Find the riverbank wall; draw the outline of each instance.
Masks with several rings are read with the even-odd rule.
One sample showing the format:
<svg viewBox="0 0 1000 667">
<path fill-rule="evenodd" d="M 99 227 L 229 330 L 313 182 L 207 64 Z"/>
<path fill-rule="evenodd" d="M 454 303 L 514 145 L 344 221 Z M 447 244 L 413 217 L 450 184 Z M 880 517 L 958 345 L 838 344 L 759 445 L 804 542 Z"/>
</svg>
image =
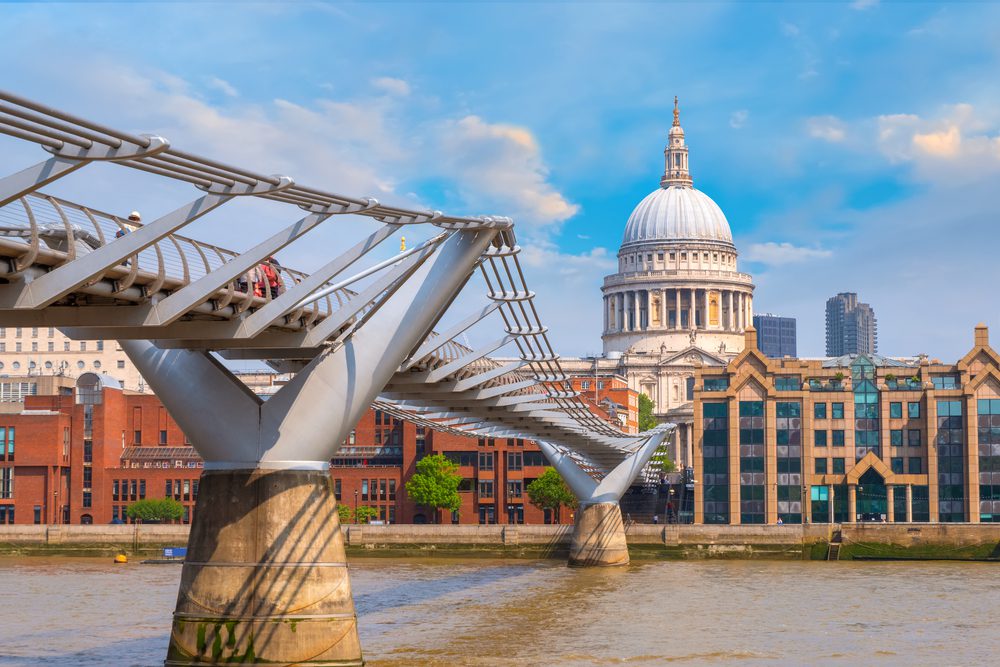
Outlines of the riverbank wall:
<svg viewBox="0 0 1000 667">
<path fill-rule="evenodd" d="M 750 558 L 827 560 L 831 542 L 839 545 L 839 560 L 1000 560 L 1000 524 L 822 524 L 773 526 L 753 525 L 666 525 L 632 524 L 626 530 L 632 560 L 657 559 Z M 346 525 L 344 529 L 349 555 L 377 556 L 563 558 L 567 555 L 573 527 L 548 525 Z M 0 526 L 0 554 L 39 555 L 106 555 L 120 552 L 147 557 L 157 557 L 164 547 L 187 545 L 188 525 L 139 525 L 58 525 Z"/>
</svg>

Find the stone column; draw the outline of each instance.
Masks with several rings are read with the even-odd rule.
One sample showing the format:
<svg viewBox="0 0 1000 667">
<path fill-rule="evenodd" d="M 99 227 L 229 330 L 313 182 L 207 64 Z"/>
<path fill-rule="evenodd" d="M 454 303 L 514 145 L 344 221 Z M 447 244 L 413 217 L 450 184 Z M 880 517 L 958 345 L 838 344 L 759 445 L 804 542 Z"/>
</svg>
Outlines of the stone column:
<svg viewBox="0 0 1000 667">
<path fill-rule="evenodd" d="M 727 312 L 726 327 L 728 331 L 733 331 L 736 329 L 735 325 L 735 319 L 733 309 L 733 290 L 726 290 Z"/>
<path fill-rule="evenodd" d="M 696 329 L 696 289 L 690 289 L 689 314 L 689 329 Z"/>
<path fill-rule="evenodd" d="M 887 497 L 887 503 L 886 520 L 889 524 L 894 522 L 894 485 L 886 485 Z"/>
<path fill-rule="evenodd" d="M 603 303 L 603 330 L 605 334 L 609 332 L 609 308 L 610 300 L 608 296 L 605 296 L 602 301 Z"/>
<path fill-rule="evenodd" d="M 857 486 L 854 484 L 849 485 L 848 508 L 848 523 L 856 523 L 856 517 L 857 513 L 856 508 Z"/>
<path fill-rule="evenodd" d="M 616 318 L 617 330 L 620 332 L 624 332 L 626 328 L 625 325 L 625 292 L 619 292 L 616 296 Z"/>
<path fill-rule="evenodd" d="M 667 313 L 668 309 L 666 304 L 667 300 L 667 291 L 665 288 L 662 292 L 660 300 L 660 313 L 661 329 L 668 329 L 667 318 Z"/>
<path fill-rule="evenodd" d="M 681 330 L 681 290 L 677 288 L 674 289 L 675 301 L 675 321 L 674 330 Z"/>
<path fill-rule="evenodd" d="M 633 298 L 632 304 L 634 321 L 632 331 L 640 331 L 642 327 L 641 326 L 639 302 L 640 296 L 640 291 L 636 290 L 632 292 Z"/>
<path fill-rule="evenodd" d="M 907 484 L 905 492 L 906 502 L 906 523 L 913 523 L 912 500 L 912 484 Z"/>
<path fill-rule="evenodd" d="M 753 297 L 750 293 L 747 297 L 747 321 L 752 324 L 753 314 Z"/>
<path fill-rule="evenodd" d="M 693 465 L 694 456 L 693 454 L 694 430 L 693 423 L 688 425 L 687 424 L 687 429 L 685 460 L 685 465 L 689 466 Z"/>
<path fill-rule="evenodd" d="M 734 308 L 735 322 L 737 331 L 741 331 L 743 329 L 743 325 L 741 307 L 741 293 L 735 291 L 734 296 L 735 301 Z"/>
<path fill-rule="evenodd" d="M 709 303 L 709 290 L 706 288 L 704 291 L 703 306 L 704 310 L 703 317 L 703 324 L 702 328 L 707 330 L 709 326 L 709 314 L 710 310 Z"/>
<path fill-rule="evenodd" d="M 831 484 L 828 487 L 828 496 L 829 518 L 829 523 L 835 523 L 835 486 Z"/>
</svg>

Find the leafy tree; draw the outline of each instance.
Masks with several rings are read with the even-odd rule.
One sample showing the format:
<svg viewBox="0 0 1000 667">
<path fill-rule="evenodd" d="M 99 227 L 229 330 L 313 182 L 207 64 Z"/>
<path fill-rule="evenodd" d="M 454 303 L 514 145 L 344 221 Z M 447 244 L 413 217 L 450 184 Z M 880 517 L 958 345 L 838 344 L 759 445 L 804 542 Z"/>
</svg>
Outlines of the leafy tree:
<svg viewBox="0 0 1000 667">
<path fill-rule="evenodd" d="M 529 484 L 525 490 L 531 503 L 543 510 L 554 510 L 556 517 L 559 522 L 560 506 L 576 507 L 577 503 L 576 498 L 557 471 L 551 467 L 547 467 L 543 474 Z"/>
<path fill-rule="evenodd" d="M 352 521 L 353 513 L 350 507 L 346 505 L 342 504 L 338 504 L 337 509 L 340 523 L 343 524 L 348 523 Z"/>
<path fill-rule="evenodd" d="M 674 461 L 668 457 L 664 455 L 661 461 L 661 471 L 664 473 L 671 473 L 677 471 L 677 467 Z"/>
<path fill-rule="evenodd" d="M 638 427 L 640 432 L 644 432 L 656 427 L 658 423 L 653 415 L 653 403 L 650 397 L 644 393 L 640 393 L 638 400 Z"/>
<path fill-rule="evenodd" d="M 354 511 L 355 518 L 358 523 L 368 523 L 380 514 L 377 508 L 368 506 L 360 506 Z"/>
<path fill-rule="evenodd" d="M 128 517 L 144 522 L 153 523 L 178 520 L 182 518 L 184 513 L 184 506 L 178 501 L 171 498 L 161 499 L 143 499 L 129 505 L 126 512 Z"/>
<path fill-rule="evenodd" d="M 458 466 L 442 454 L 427 455 L 416 464 L 416 472 L 405 485 L 407 494 L 414 503 L 436 509 L 447 509 L 454 512 L 460 508 L 461 499 L 458 493 L 458 488 L 462 478 L 458 471 Z M 435 523 L 437 519 L 437 512 L 435 512 Z"/>
</svg>

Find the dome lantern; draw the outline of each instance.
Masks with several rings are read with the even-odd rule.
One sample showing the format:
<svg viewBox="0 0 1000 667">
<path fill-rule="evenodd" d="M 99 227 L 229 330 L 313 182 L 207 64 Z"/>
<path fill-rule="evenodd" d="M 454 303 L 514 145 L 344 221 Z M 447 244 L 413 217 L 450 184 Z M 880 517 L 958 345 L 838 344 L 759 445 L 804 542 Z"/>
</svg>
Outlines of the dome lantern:
<svg viewBox="0 0 1000 667">
<path fill-rule="evenodd" d="M 665 162 L 664 172 L 660 182 L 661 187 L 665 188 L 673 186 L 690 188 L 694 185 L 689 170 L 688 149 L 685 143 L 684 133 L 679 121 L 679 100 L 675 95 L 672 127 L 668 133 L 668 142 L 664 150 Z"/>
</svg>

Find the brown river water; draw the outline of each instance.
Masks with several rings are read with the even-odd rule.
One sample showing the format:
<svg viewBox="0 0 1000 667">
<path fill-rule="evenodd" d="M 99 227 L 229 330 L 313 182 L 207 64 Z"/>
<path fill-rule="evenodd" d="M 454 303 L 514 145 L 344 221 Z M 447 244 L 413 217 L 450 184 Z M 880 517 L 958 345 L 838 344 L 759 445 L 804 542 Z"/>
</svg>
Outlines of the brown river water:
<svg viewBox="0 0 1000 667">
<path fill-rule="evenodd" d="M 351 574 L 365 656 L 370 666 L 455 665 L 987 665 L 1000 663 L 1000 563 L 850 563 L 753 561 L 646 562 L 615 570 L 570 569 L 557 561 L 530 561 L 352 558 Z M 108 559 L 0 558 L 0 667 L 36 665 L 162 665 L 180 570 L 179 565 L 111 565 Z"/>
</svg>

